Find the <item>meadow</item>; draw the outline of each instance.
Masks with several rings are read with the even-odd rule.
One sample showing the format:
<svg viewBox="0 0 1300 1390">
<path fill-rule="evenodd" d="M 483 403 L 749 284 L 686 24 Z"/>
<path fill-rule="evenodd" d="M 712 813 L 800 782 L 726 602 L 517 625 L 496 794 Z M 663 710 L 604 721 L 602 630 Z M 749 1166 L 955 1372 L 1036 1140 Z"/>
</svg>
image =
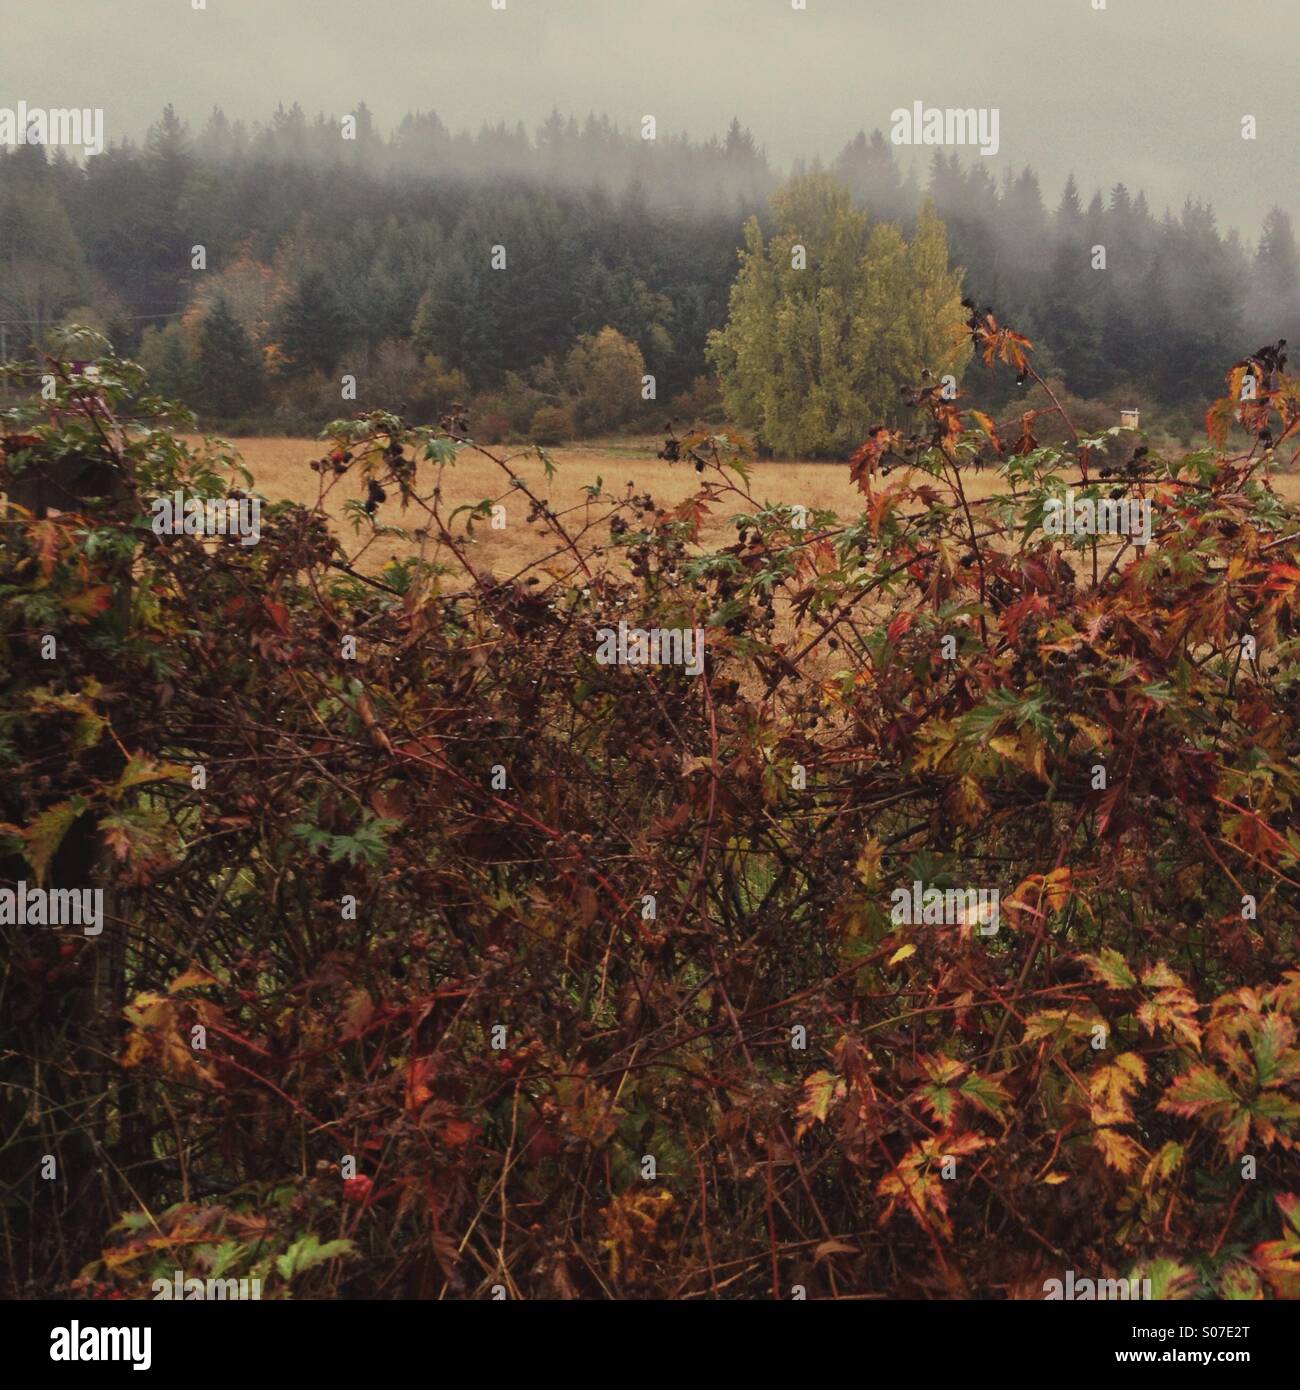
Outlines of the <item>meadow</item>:
<svg viewBox="0 0 1300 1390">
<path fill-rule="evenodd" d="M 586 488 L 600 480 L 608 493 L 649 494 L 660 508 L 671 508 L 698 489 L 701 480 L 688 461 L 671 462 L 658 457 L 661 440 L 647 436 L 594 441 L 546 450 L 557 471 L 550 480 L 534 448 L 521 445 L 495 445 L 488 451 L 524 479 L 531 491 L 561 513 L 580 519 L 586 512 Z M 487 457 L 466 448 L 443 477 L 443 496 L 448 515 L 457 507 L 489 499 L 506 503 L 506 528 L 495 531 L 482 521 L 474 526 L 471 554 L 477 566 L 501 578 L 510 577 L 554 553 L 554 542 L 540 525 L 527 525 L 527 500 L 513 496 L 503 471 Z M 864 502 L 846 463 L 778 460 L 751 460 L 753 496 L 765 503 L 833 510 L 844 519 L 859 513 Z M 318 440 L 285 436 L 231 438 L 257 487 L 270 501 L 315 502 L 321 479 L 309 465 L 324 452 Z M 740 497 L 721 498 L 700 528 L 699 547 L 710 550 L 735 541 L 733 517 L 748 509 Z M 324 506 L 337 525 L 351 529 L 343 514 L 345 503 L 365 497 L 365 484 L 358 474 L 349 473 L 331 490 Z M 1007 484 L 995 470 L 965 472 L 962 483 L 971 502 L 1007 490 Z M 365 569 L 376 569 L 404 549 L 400 540 L 380 535 L 366 552 Z M 396 500 L 388 500 L 375 512 L 378 522 L 413 528 L 421 523 L 414 513 L 404 516 Z M 1278 471 L 1271 476 L 1274 487 L 1287 501 L 1300 502 L 1300 475 Z"/>
</svg>

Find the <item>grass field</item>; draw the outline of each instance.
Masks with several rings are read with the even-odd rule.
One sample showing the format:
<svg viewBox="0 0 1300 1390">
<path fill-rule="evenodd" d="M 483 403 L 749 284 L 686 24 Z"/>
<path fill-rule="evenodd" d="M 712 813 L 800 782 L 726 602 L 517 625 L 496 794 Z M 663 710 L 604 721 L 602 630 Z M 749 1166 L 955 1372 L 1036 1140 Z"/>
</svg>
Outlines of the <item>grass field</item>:
<svg viewBox="0 0 1300 1390">
<path fill-rule="evenodd" d="M 658 506 L 671 507 L 695 491 L 702 480 L 689 462 L 668 463 L 656 456 L 661 441 L 648 439 L 608 441 L 547 450 L 559 471 L 549 483 L 537 454 L 518 446 L 494 446 L 492 454 L 511 461 L 511 468 L 557 512 L 585 505 L 584 489 L 601 478 L 607 492 L 650 494 Z M 505 473 L 490 461 L 466 449 L 444 476 L 442 486 L 447 515 L 458 506 L 488 498 L 506 503 L 506 529 L 494 531 L 485 523 L 475 524 L 474 563 L 502 577 L 545 557 L 553 548 L 552 541 L 527 523 L 528 500 L 511 490 Z M 752 463 L 751 493 L 759 502 L 829 508 L 846 518 L 860 511 L 864 498 L 851 481 L 845 463 L 761 461 Z M 308 465 L 323 452 L 318 441 L 284 437 L 232 439 L 261 492 L 271 500 L 315 501 L 321 479 Z M 712 519 L 701 528 L 701 543 L 707 548 L 736 539 L 730 517 L 749 508 L 739 497 L 720 500 Z M 326 502 L 330 514 L 341 520 L 345 501 L 365 496 L 360 477 L 347 476 Z M 412 528 L 420 525 L 419 515 L 389 501 L 378 509 L 378 520 Z M 367 554 L 367 569 L 381 564 L 401 547 L 391 538 L 380 538 Z M 968 494 L 975 498 L 998 490 L 995 474 L 969 475 Z M 431 484 L 431 475 L 420 478 L 421 489 Z"/>
<path fill-rule="evenodd" d="M 491 452 L 510 463 L 534 493 L 560 513 L 577 506 L 574 520 L 584 515 L 584 488 L 602 478 L 606 491 L 649 493 L 659 507 L 671 507 L 693 492 L 702 480 L 689 462 L 670 463 L 656 457 L 660 441 L 648 438 L 589 443 L 547 450 L 559 470 L 549 483 L 536 453 L 518 446 L 496 446 Z M 477 524 L 471 555 L 477 567 L 503 578 L 545 558 L 553 549 L 553 541 L 527 522 L 528 500 L 510 488 L 505 472 L 487 459 L 466 449 L 442 479 L 445 512 L 486 499 L 506 503 L 506 529 L 493 531 L 484 521 Z M 761 502 L 831 509 L 846 518 L 860 511 L 863 500 L 844 463 L 761 461 L 752 463 L 751 494 Z M 258 489 L 271 500 L 315 501 L 321 478 L 308 465 L 323 452 L 319 441 L 285 437 L 251 437 L 232 440 L 253 475 Z M 722 499 L 701 532 L 701 543 L 709 548 L 735 540 L 731 517 L 748 507 L 738 498 Z M 343 525 L 344 502 L 365 495 L 361 478 L 347 475 L 330 493 L 326 509 Z M 404 547 L 391 537 L 380 537 L 367 549 L 363 567 L 373 571 Z M 378 520 L 413 529 L 421 525 L 421 516 L 390 501 L 379 507 Z M 1003 486 L 995 472 L 969 473 L 964 481 L 970 498 L 989 496 Z M 1274 486 L 1288 500 L 1300 503 L 1300 475 L 1275 473 Z M 422 490 L 432 485 L 432 472 L 419 478 Z M 592 539 L 605 540 L 604 527 Z"/>
</svg>

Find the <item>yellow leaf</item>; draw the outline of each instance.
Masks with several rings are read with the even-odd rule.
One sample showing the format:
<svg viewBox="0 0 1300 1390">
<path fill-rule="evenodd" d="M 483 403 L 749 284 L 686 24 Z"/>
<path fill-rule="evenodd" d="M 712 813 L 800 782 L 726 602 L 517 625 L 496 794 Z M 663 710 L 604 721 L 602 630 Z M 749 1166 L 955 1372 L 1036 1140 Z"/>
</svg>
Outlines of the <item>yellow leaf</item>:
<svg viewBox="0 0 1300 1390">
<path fill-rule="evenodd" d="M 915 944 L 909 943 L 896 950 L 887 962 L 890 967 L 908 958 L 916 952 L 916 948 Z"/>
<path fill-rule="evenodd" d="M 861 850 L 855 867 L 858 875 L 864 886 L 871 887 L 878 881 L 880 865 L 883 857 L 883 847 L 879 839 L 873 836 L 868 839 Z"/>
<path fill-rule="evenodd" d="M 803 1096 L 796 1108 L 796 1119 L 795 1136 L 796 1142 L 816 1123 L 825 1121 L 834 1102 L 843 1098 L 846 1092 L 845 1081 L 824 1070 L 818 1070 L 805 1079 L 803 1090 Z"/>
<path fill-rule="evenodd" d="M 191 768 L 175 763 L 154 764 L 152 760 L 146 757 L 133 756 L 109 792 L 111 798 L 116 801 L 128 790 L 139 785 L 166 780 L 188 781 L 191 776 Z"/>
<path fill-rule="evenodd" d="M 1130 1137 L 1113 1128 L 1101 1128 L 1094 1133 L 1093 1140 L 1107 1165 L 1122 1174 L 1127 1174 L 1134 1168 L 1142 1156 L 1142 1151 Z"/>
<path fill-rule="evenodd" d="M 86 808 L 87 802 L 79 796 L 46 809 L 23 831 L 26 841 L 26 857 L 39 883 L 44 883 L 49 865 L 69 829 Z"/>
<path fill-rule="evenodd" d="M 957 781 L 950 797 L 953 817 L 962 825 L 970 827 L 979 826 L 987 817 L 990 809 L 978 781 L 974 777 L 962 776 Z"/>
<path fill-rule="evenodd" d="M 360 1033 L 374 1013 L 374 1004 L 368 991 L 358 987 L 351 992 L 344 1010 L 345 1036 L 353 1036 Z"/>
<path fill-rule="evenodd" d="M 217 983 L 213 976 L 204 971 L 196 969 L 192 969 L 184 972 L 171 981 L 167 987 L 169 994 L 174 994 L 188 988 L 206 986 Z"/>
</svg>

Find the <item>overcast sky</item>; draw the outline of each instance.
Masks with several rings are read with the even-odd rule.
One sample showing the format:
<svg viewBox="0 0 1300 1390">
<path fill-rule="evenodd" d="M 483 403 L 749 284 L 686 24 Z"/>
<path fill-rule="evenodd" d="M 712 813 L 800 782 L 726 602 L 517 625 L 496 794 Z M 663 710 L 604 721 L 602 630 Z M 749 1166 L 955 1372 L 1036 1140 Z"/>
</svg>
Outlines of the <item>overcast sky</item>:
<svg viewBox="0 0 1300 1390">
<path fill-rule="evenodd" d="M 1107 0 L 1103 12 L 1086 0 L 812 0 L 799 12 L 786 0 L 508 0 L 500 12 L 487 0 L 209 0 L 200 12 L 187 0 L 0 0 L 0 105 L 103 107 L 107 139 L 138 138 L 168 100 L 192 123 L 201 123 L 214 104 L 247 121 L 267 119 L 277 100 L 342 115 L 364 99 L 386 132 L 408 109 L 435 110 L 453 127 L 521 118 L 531 132 L 552 107 L 579 115 L 602 110 L 627 127 L 654 113 L 660 132 L 721 133 L 736 114 L 781 168 L 798 156 L 831 158 L 859 128 L 888 130 L 891 110 L 920 100 L 931 106 L 999 108 L 1001 149 L 990 166 L 1031 164 L 1040 174 L 1049 206 L 1072 169 L 1086 196 L 1119 180 L 1146 192 L 1156 214 L 1190 194 L 1213 201 L 1222 227 L 1236 225 L 1250 241 L 1272 202 L 1295 211 L 1300 172 L 1295 0 Z M 1256 116 L 1258 139 L 1241 139 L 1241 119 Z"/>
</svg>

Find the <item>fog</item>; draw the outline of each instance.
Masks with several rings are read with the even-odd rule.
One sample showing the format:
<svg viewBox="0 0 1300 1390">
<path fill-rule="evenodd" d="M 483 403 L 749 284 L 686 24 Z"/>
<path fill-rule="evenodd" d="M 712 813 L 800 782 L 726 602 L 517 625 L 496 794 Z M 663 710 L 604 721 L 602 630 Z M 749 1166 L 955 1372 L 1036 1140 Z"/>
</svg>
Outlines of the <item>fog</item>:
<svg viewBox="0 0 1300 1390">
<path fill-rule="evenodd" d="M 1210 0 L 1089 0 L 951 0 L 905 5 L 873 0 L 811 0 L 799 11 L 787 0 L 505 0 L 501 10 L 490 0 L 203 0 L 123 0 L 91 5 L 64 0 L 23 7 L 4 0 L 4 56 L 0 63 L 0 103 L 103 108 L 107 140 L 140 139 L 167 101 L 196 129 L 218 105 L 232 121 L 265 122 L 277 101 L 340 117 L 365 102 L 386 134 L 410 111 L 434 111 L 452 131 L 521 121 L 532 136 L 553 108 L 581 119 L 594 110 L 631 133 L 653 114 L 661 142 L 674 132 L 721 137 L 735 115 L 780 173 L 799 159 L 831 161 L 858 130 L 890 132 L 891 112 L 920 101 L 930 106 L 997 109 L 1000 137 L 996 156 L 965 150 L 1000 179 L 1004 169 L 1033 165 L 1051 204 L 1071 171 L 1084 194 L 1122 182 L 1158 212 L 1191 196 L 1213 202 L 1222 228 L 1235 225 L 1251 240 L 1272 203 L 1294 207 L 1297 177 L 1294 63 L 1283 58 L 1296 11 L 1288 0 L 1258 0 L 1248 8 Z M 915 160 L 922 182 L 932 150 L 897 149 L 902 165 Z M 1242 140 L 1241 121 L 1254 115 L 1258 138 Z"/>
</svg>

